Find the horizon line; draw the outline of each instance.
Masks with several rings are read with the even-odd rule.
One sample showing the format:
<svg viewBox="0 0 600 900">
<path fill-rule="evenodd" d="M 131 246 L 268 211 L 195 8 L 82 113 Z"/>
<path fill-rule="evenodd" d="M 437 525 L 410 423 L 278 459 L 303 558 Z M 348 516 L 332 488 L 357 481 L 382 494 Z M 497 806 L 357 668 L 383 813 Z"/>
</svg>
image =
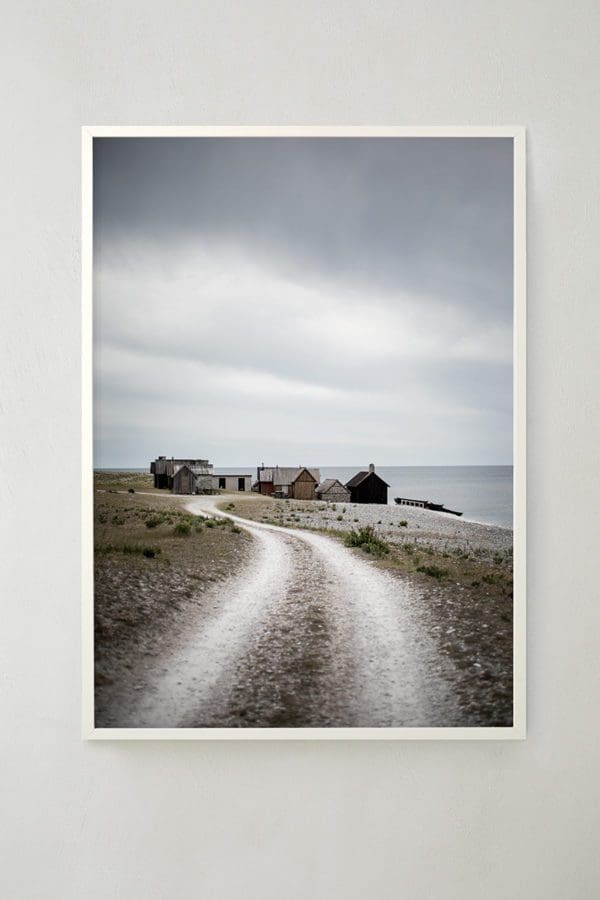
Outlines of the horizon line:
<svg viewBox="0 0 600 900">
<path fill-rule="evenodd" d="M 493 467 L 514 467 L 514 462 L 493 463 L 468 463 L 448 464 L 444 463 L 426 464 L 388 464 L 376 465 L 374 469 L 381 468 L 462 468 Z M 124 465 L 93 465 L 94 470 L 104 470 L 108 469 L 117 470 L 149 469 L 150 465 Z M 321 468 L 359 468 L 364 467 L 365 463 L 321 463 L 317 466 L 313 466 L 310 462 L 306 467 Z M 209 463 L 215 468 L 258 468 L 263 464 L 228 464 L 218 465 L 214 463 Z M 273 468 L 277 466 L 281 468 L 293 468 L 302 467 L 294 463 L 290 465 L 278 463 L 274 465 L 268 464 L 264 468 Z"/>
</svg>

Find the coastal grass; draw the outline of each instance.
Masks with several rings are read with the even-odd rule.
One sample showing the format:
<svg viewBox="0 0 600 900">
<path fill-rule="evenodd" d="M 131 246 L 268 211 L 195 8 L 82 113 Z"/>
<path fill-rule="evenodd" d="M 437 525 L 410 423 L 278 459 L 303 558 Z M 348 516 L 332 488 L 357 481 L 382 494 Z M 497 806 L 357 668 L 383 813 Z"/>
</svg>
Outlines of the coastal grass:
<svg viewBox="0 0 600 900">
<path fill-rule="evenodd" d="M 176 497 L 165 491 L 157 491 L 155 495 L 142 494 L 136 490 L 129 492 L 129 485 L 138 482 L 139 473 L 130 473 L 131 482 L 126 480 L 123 473 L 118 473 L 121 477 L 119 491 L 106 489 L 107 480 L 101 476 L 100 483 L 105 486 L 96 489 L 94 496 L 94 533 L 95 553 L 99 557 L 119 556 L 123 562 L 125 557 L 150 560 L 161 566 L 181 564 L 193 570 L 198 554 L 210 551 L 209 557 L 219 561 L 221 545 L 231 548 L 241 540 L 245 543 L 250 537 L 240 528 L 233 529 L 229 520 L 218 517 L 208 518 L 194 515 L 183 508 L 186 497 Z M 115 473 L 97 473 L 102 476 Z"/>
<path fill-rule="evenodd" d="M 382 557 L 390 553 L 390 546 L 378 536 L 372 525 L 368 525 L 356 530 L 353 529 L 344 536 L 344 542 L 346 546 L 360 548 L 365 552 L 377 557 Z"/>
<path fill-rule="evenodd" d="M 148 491 L 160 493 L 164 493 L 164 491 L 160 491 L 153 486 L 154 480 L 152 475 L 148 473 L 138 472 L 129 472 L 125 470 L 118 472 L 103 472 L 95 470 L 94 473 L 94 490 L 111 490 L 132 492 L 141 491 Z"/>
<path fill-rule="evenodd" d="M 125 542 L 121 543 L 97 542 L 94 548 L 96 554 L 101 555 L 113 554 L 140 555 L 150 559 L 158 557 L 161 552 L 161 548 L 150 546 Z"/>
<path fill-rule="evenodd" d="M 471 546 L 467 540 L 448 538 L 433 540 L 404 518 L 388 524 L 362 526 L 358 517 L 351 514 L 357 507 L 341 507 L 347 516 L 333 515 L 331 506 L 309 501 L 275 500 L 255 494 L 236 499 L 236 514 L 243 518 L 290 529 L 297 528 L 324 534 L 351 546 L 363 550 L 373 542 L 360 536 L 365 527 L 372 528 L 376 540 L 384 543 L 389 550 L 382 552 L 380 543 L 366 551 L 372 557 L 375 564 L 390 571 L 407 575 L 426 584 L 458 587 L 488 602 L 497 598 L 501 600 L 512 600 L 513 583 L 512 562 L 512 547 L 500 552 L 485 547 Z M 437 519 L 432 517 L 432 529 Z"/>
</svg>

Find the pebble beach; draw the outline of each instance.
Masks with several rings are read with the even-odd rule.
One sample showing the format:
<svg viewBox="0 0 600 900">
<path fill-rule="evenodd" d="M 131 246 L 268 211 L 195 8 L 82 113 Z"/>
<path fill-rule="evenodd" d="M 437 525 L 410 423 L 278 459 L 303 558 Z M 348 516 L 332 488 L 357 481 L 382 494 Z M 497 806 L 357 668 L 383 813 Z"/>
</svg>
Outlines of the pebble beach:
<svg viewBox="0 0 600 900">
<path fill-rule="evenodd" d="M 459 549 L 471 553 L 476 552 L 484 558 L 512 553 L 513 529 L 469 521 L 452 515 L 409 506 L 397 505 L 339 503 L 331 504 L 316 501 L 272 500 L 255 494 L 242 498 L 232 498 L 241 515 L 254 519 L 271 519 L 279 523 L 280 518 L 286 526 L 323 529 L 344 532 L 370 525 L 374 527 L 379 536 L 397 547 L 406 544 L 429 546 L 440 552 Z"/>
</svg>

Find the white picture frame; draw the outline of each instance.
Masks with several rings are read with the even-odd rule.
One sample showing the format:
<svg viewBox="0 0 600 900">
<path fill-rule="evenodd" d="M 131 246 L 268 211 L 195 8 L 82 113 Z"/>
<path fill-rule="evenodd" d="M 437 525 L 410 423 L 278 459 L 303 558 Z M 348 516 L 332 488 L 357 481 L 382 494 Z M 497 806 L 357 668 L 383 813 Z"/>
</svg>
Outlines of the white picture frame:
<svg viewBox="0 0 600 900">
<path fill-rule="evenodd" d="M 290 127 L 200 126 L 83 126 L 82 133 L 82 480 L 82 736 L 87 740 L 371 740 L 522 740 L 526 735 L 526 175 L 525 128 L 509 126 L 491 127 L 349 127 L 299 126 Z M 443 137 L 512 138 L 514 148 L 514 355 L 513 382 L 514 466 L 513 498 L 514 505 L 513 723 L 511 727 L 431 728 L 96 728 L 94 722 L 93 440 L 93 334 L 93 142 L 95 138 L 117 137 L 218 137 Z"/>
</svg>

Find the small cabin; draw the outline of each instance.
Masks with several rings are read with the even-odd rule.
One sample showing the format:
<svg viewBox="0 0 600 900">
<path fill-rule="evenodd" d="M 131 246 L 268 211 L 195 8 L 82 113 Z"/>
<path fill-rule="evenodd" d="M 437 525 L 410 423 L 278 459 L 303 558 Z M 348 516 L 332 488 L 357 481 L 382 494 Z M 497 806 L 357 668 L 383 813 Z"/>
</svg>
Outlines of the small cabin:
<svg viewBox="0 0 600 900">
<path fill-rule="evenodd" d="M 388 504 L 387 494 L 389 486 L 381 477 L 376 474 L 374 465 L 370 463 L 368 471 L 360 471 L 351 479 L 346 483 L 346 487 L 350 492 L 352 503 L 361 503 Z"/>
<path fill-rule="evenodd" d="M 329 478 L 321 482 L 316 488 L 315 493 L 316 499 L 320 501 L 340 503 L 350 502 L 351 496 L 350 490 L 346 487 L 337 479 Z"/>
<path fill-rule="evenodd" d="M 298 473 L 291 483 L 289 492 L 289 496 L 296 500 L 314 500 L 316 487 L 318 482 L 314 475 L 306 468 L 302 468 Z"/>
<path fill-rule="evenodd" d="M 320 470 L 316 468 L 294 467 L 266 467 L 262 466 L 257 469 L 257 486 L 259 493 L 269 496 L 275 496 L 279 498 L 314 499 L 315 495 L 315 489 L 320 480 Z"/>
<path fill-rule="evenodd" d="M 213 489 L 213 483 L 212 466 L 199 466 L 184 464 L 175 467 L 174 473 L 172 477 L 172 492 L 176 494 L 189 494 L 210 493 Z"/>
</svg>

